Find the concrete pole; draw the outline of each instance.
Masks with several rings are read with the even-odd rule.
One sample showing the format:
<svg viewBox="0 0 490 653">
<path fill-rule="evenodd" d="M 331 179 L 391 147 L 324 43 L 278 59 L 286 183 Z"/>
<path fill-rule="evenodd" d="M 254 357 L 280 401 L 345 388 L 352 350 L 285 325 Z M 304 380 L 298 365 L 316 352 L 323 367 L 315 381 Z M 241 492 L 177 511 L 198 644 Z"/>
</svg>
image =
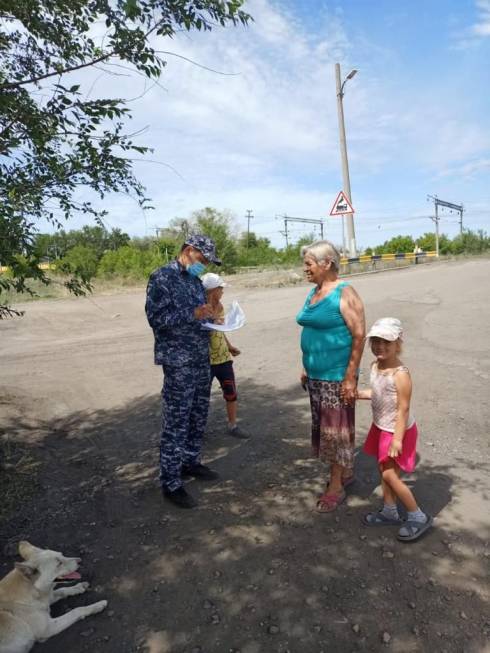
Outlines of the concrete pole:
<svg viewBox="0 0 490 653">
<path fill-rule="evenodd" d="M 352 204 L 350 181 L 348 163 L 344 118 L 343 107 L 343 91 L 341 83 L 341 77 L 340 64 L 336 62 L 335 66 L 336 80 L 337 102 L 339 129 L 340 145 L 342 168 L 343 186 L 343 190 L 349 201 Z M 347 238 L 347 244 L 350 256 L 353 257 L 357 256 L 357 252 L 354 227 L 353 214 L 346 214 Z"/>
<path fill-rule="evenodd" d="M 435 228 L 436 250 L 436 257 L 439 257 L 439 224 L 438 207 L 437 200 L 435 203 Z"/>
</svg>

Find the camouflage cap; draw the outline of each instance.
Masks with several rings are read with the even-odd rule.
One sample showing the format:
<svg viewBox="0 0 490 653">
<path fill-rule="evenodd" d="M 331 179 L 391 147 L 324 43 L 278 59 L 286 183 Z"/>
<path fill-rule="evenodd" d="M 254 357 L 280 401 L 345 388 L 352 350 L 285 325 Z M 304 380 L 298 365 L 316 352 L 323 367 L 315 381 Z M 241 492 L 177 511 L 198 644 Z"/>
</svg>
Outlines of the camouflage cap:
<svg viewBox="0 0 490 653">
<path fill-rule="evenodd" d="M 217 257 L 215 244 L 213 240 L 207 236 L 195 234 L 188 237 L 185 242 L 185 245 L 189 245 L 200 251 L 208 261 L 216 265 L 220 265 L 222 264 L 221 260 Z"/>
</svg>

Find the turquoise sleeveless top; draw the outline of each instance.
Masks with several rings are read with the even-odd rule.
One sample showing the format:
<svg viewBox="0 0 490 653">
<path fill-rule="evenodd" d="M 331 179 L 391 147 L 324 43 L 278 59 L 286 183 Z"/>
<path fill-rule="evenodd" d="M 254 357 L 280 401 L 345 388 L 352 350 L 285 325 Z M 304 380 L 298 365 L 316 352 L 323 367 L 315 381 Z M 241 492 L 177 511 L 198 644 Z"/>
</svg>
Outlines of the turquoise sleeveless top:
<svg viewBox="0 0 490 653">
<path fill-rule="evenodd" d="M 303 307 L 296 318 L 297 323 L 303 327 L 301 338 L 301 347 L 303 354 L 303 365 L 309 378 L 318 380 L 333 381 L 342 381 L 351 355 L 352 345 L 352 336 L 340 311 L 340 301 L 343 288 L 349 284 L 342 282 L 322 299 L 314 304 L 310 305 L 311 299 L 315 292 L 315 288 L 310 292 Z"/>
</svg>

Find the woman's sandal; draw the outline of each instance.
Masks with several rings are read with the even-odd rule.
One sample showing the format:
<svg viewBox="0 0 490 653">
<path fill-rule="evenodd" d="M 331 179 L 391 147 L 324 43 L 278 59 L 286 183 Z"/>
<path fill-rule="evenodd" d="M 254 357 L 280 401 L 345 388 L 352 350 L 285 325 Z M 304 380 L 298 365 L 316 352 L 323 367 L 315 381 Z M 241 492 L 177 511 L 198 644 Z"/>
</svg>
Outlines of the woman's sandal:
<svg viewBox="0 0 490 653">
<path fill-rule="evenodd" d="M 356 482 L 356 478 L 354 474 L 350 475 L 352 476 L 347 477 L 343 477 L 341 481 L 342 485 L 342 486 L 344 490 Z M 328 482 L 326 492 L 324 493 L 325 495 L 328 491 L 329 483 Z M 324 496 L 323 494 L 318 496 L 319 499 L 323 497 Z"/>
<path fill-rule="evenodd" d="M 402 525 L 404 523 L 402 519 L 396 519 L 390 518 L 386 516 L 380 511 L 376 512 L 370 512 L 363 516 L 362 521 L 364 525 L 369 527 Z"/>
<path fill-rule="evenodd" d="M 319 498 L 316 504 L 316 511 L 320 513 L 327 513 L 332 512 L 337 509 L 340 504 L 346 499 L 346 494 L 343 490 L 341 495 L 337 495 L 325 493 Z"/>
<path fill-rule="evenodd" d="M 396 538 L 400 541 L 409 542 L 414 541 L 420 538 L 426 531 L 430 529 L 433 524 L 433 517 L 427 514 L 426 515 L 427 519 L 426 522 L 413 521 L 409 520 L 405 521 Z M 401 532 L 405 529 L 406 534 Z"/>
</svg>

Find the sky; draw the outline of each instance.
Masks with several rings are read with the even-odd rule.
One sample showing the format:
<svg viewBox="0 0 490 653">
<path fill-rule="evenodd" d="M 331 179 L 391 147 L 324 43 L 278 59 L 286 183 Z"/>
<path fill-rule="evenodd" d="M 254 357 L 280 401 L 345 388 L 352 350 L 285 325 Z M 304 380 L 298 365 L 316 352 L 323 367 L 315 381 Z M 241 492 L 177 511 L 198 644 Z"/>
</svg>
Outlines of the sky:
<svg viewBox="0 0 490 653">
<path fill-rule="evenodd" d="M 114 77 L 96 72 L 89 73 L 91 96 L 113 94 L 129 99 L 133 116 L 129 131 L 143 130 L 136 138 L 138 144 L 150 145 L 154 151 L 135 166 L 137 176 L 145 184 L 155 210 L 144 214 L 134 201 L 124 196 L 109 195 L 104 205 L 109 211 L 108 224 L 140 237 L 207 206 L 232 212 L 237 232 L 247 229 L 246 210 L 252 210 L 251 230 L 270 239 L 274 246 L 284 246 L 283 215 L 323 220 L 326 238 L 342 244 L 342 220 L 328 215 L 342 184 L 334 68 L 340 62 L 343 79 L 354 67 L 359 73 L 345 84 L 344 111 L 357 247 L 373 246 L 399 234 L 419 235 L 433 229 L 433 204 L 426 195 L 464 206 L 464 227 L 490 231 L 490 0 L 281 0 L 249 0 L 244 7 L 255 19 L 248 27 L 215 28 L 212 32 L 180 34 L 160 47 L 170 53 L 159 84 L 153 84 L 136 75 Z M 440 231 L 452 237 L 460 231 L 456 214 L 441 210 Z M 289 228 L 292 241 L 313 231 L 312 226 L 292 223 Z"/>
</svg>

